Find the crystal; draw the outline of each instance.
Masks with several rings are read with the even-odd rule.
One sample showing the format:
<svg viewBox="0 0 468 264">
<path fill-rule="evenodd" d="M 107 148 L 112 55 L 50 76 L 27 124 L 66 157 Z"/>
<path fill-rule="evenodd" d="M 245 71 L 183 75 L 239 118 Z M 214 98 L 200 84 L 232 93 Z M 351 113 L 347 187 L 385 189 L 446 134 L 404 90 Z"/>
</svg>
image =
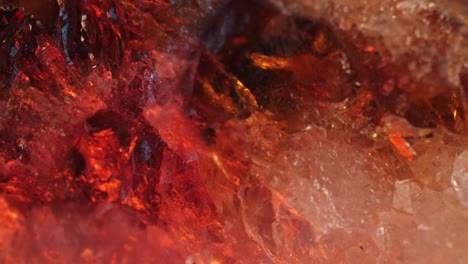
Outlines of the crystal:
<svg viewBox="0 0 468 264">
<path fill-rule="evenodd" d="M 467 5 L 461 0 L 311 1 L 307 0 L 229 1 L 222 0 L 178 1 L 154 0 L 137 1 L 93 0 L 83 1 L 21 0 L 0 2 L 0 220 L 0 263 L 102 263 L 158 263 L 464 263 L 468 261 L 468 150 L 467 124 L 468 96 Z"/>
<path fill-rule="evenodd" d="M 468 162 L 467 158 L 468 156 L 468 152 L 465 151 L 457 156 L 455 160 L 453 170 L 451 175 L 451 179 L 453 187 L 459 194 L 462 203 L 466 206 L 468 206 Z"/>
</svg>

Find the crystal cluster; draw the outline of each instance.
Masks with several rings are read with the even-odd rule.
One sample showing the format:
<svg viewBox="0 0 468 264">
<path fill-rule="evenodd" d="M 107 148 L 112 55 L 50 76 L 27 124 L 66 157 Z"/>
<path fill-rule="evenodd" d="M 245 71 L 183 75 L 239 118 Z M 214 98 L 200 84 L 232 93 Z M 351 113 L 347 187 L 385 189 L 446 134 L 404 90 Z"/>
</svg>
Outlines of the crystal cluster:
<svg viewBox="0 0 468 264">
<path fill-rule="evenodd" d="M 0 2 L 0 221 L 0 263 L 414 263 L 464 263 L 468 261 L 468 95 L 468 5 L 462 0 L 386 0 L 382 1 L 306 0 L 201 0 L 197 1 L 131 0 L 21 0 Z"/>
</svg>

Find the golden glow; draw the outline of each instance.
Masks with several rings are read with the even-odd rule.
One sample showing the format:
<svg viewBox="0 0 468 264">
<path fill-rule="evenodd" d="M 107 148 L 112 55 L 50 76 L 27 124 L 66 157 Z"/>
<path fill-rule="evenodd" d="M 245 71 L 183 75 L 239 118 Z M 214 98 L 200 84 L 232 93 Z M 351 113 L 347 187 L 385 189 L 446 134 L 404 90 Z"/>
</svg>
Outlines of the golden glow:
<svg viewBox="0 0 468 264">
<path fill-rule="evenodd" d="M 265 55 L 261 54 L 254 53 L 249 56 L 255 65 L 265 70 L 270 69 L 280 69 L 287 68 L 289 65 L 289 60 L 284 58 L 279 58 Z"/>
<path fill-rule="evenodd" d="M 249 106 L 256 108 L 258 108 L 258 104 L 255 97 L 250 91 L 247 87 L 245 87 L 241 81 L 236 79 L 236 88 L 239 95 L 239 96 L 243 98 Z"/>
<path fill-rule="evenodd" d="M 68 89 L 65 89 L 64 91 L 65 93 L 73 98 L 76 98 L 78 96 L 76 92 L 75 94 L 75 92 Z"/>
<path fill-rule="evenodd" d="M 213 87 L 207 80 L 203 80 L 202 84 L 204 91 L 205 94 L 210 98 L 213 103 L 218 105 L 224 108 L 227 112 L 234 113 L 236 112 L 236 107 L 235 109 L 234 104 L 231 98 L 225 95 L 216 93 L 215 89 Z"/>
<path fill-rule="evenodd" d="M 218 154 L 212 153 L 212 158 L 217 167 L 223 172 L 223 174 L 227 176 L 227 172 L 224 167 L 222 163 L 217 155 Z"/>
</svg>

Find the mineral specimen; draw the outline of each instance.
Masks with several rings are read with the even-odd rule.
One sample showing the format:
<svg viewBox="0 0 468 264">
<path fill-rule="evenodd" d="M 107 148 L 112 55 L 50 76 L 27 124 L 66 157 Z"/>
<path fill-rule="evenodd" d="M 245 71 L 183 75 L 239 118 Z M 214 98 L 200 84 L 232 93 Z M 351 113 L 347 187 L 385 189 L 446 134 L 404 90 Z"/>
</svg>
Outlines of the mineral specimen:
<svg viewBox="0 0 468 264">
<path fill-rule="evenodd" d="M 462 0 L 386 0 L 382 1 L 306 0 L 201 0 L 197 1 L 135 0 L 35 0 L 0 1 L 0 229 L 0 263 L 468 263 L 468 117 L 468 4 Z"/>
</svg>

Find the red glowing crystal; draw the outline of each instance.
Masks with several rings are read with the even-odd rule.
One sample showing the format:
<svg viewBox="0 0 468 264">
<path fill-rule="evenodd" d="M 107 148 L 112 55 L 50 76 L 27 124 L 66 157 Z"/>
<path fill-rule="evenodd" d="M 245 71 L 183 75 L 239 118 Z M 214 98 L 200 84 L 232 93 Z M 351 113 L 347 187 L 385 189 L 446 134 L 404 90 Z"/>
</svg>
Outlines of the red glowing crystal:
<svg viewBox="0 0 468 264">
<path fill-rule="evenodd" d="M 459 0 L 444 6 L 442 0 L 380 1 L 265 1 L 130 1 L 98 0 L 82 1 L 0 1 L 0 220 L 0 261 L 7 263 L 160 263 L 355 263 L 412 262 L 461 263 L 467 260 L 468 165 L 466 129 L 468 73 L 467 18 L 466 5 Z"/>
</svg>

